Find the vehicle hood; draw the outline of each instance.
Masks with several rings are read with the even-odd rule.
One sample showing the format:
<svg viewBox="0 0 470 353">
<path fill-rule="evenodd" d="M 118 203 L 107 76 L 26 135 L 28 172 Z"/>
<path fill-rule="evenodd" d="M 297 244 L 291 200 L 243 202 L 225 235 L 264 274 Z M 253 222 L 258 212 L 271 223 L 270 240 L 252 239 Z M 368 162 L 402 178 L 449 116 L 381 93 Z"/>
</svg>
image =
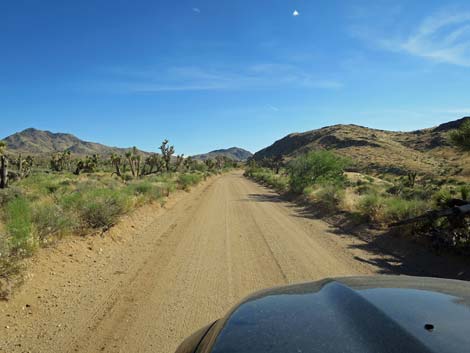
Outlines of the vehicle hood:
<svg viewBox="0 0 470 353">
<path fill-rule="evenodd" d="M 470 350 L 470 284 L 461 281 L 399 276 L 380 276 L 376 277 L 356 277 L 328 279 L 322 281 L 272 289 L 254 294 L 235 307 L 226 317 L 215 324 L 211 336 L 206 338 L 199 347 L 198 352 L 231 353 L 247 353 L 356 352 L 462 352 Z"/>
</svg>

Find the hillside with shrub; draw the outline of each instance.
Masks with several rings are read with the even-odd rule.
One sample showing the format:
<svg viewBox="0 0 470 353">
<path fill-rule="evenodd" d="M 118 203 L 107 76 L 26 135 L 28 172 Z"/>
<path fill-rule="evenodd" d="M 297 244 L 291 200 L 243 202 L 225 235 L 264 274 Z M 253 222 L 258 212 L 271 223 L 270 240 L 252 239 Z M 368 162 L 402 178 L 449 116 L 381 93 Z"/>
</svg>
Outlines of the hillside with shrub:
<svg viewBox="0 0 470 353">
<path fill-rule="evenodd" d="M 301 133 L 295 133 L 288 135 L 254 154 L 253 159 L 259 162 L 265 159 L 281 158 L 288 160 L 313 150 L 321 149 L 334 150 L 337 154 L 353 159 L 357 170 L 377 174 L 384 174 L 405 175 L 411 170 L 423 175 L 427 175 L 465 179 L 470 177 L 470 158 L 468 154 L 451 147 L 448 136 L 450 131 L 457 128 L 470 118 L 462 118 L 436 127 L 408 132 L 399 132 L 380 130 L 354 125 L 335 125 Z"/>
<path fill-rule="evenodd" d="M 303 134 L 294 134 L 257 153 L 247 167 L 244 175 L 272 187 L 282 193 L 294 193 L 326 214 L 340 214 L 341 223 L 364 224 L 383 229 L 395 224 L 404 224 L 396 229 L 402 234 L 407 234 L 430 243 L 434 248 L 450 248 L 459 252 L 470 253 L 470 220 L 467 214 L 461 214 L 460 206 L 470 204 L 470 179 L 466 172 L 468 167 L 470 132 L 470 119 L 461 120 L 442 125 L 437 128 L 410 133 L 381 132 L 380 139 L 377 131 L 353 126 L 340 126 L 330 127 Z M 440 152 L 455 159 L 441 156 L 442 170 L 421 168 L 411 151 L 417 154 L 428 155 L 429 160 L 437 161 Z M 377 162 L 377 155 L 370 153 L 370 166 L 366 162 L 366 151 L 374 150 L 376 154 L 382 150 L 383 168 L 386 162 L 389 168 L 385 170 L 369 167 Z M 394 161 L 411 158 L 411 160 L 392 168 Z M 388 143 L 396 148 L 386 148 L 383 136 L 388 136 Z M 373 138 L 359 137 L 359 132 L 371 134 Z M 440 216 L 441 210 L 449 210 L 448 216 Z M 453 163 L 454 173 L 448 174 L 449 166 Z M 408 220 L 428 214 L 419 219 L 408 224 Z M 348 132 L 350 137 L 354 134 L 355 138 L 346 143 Z M 394 135 L 394 145 L 390 137 Z M 356 148 L 360 153 L 352 153 Z M 395 155 L 401 149 L 400 156 Z M 338 136 L 342 136 L 341 143 Z"/>
</svg>

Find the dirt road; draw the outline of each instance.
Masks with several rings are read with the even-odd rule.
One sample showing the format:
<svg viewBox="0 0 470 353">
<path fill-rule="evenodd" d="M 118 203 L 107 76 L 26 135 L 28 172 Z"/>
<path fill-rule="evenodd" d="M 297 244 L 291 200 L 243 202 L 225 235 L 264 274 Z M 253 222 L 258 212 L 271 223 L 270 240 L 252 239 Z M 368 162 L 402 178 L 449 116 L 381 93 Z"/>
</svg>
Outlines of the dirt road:
<svg viewBox="0 0 470 353">
<path fill-rule="evenodd" d="M 361 249 L 361 242 L 352 237 L 337 233 L 322 221 L 302 217 L 294 206 L 279 199 L 274 193 L 246 179 L 239 173 L 231 173 L 208 182 L 189 193 L 182 194 L 162 210 L 149 209 L 137 218 L 131 218 L 117 226 L 117 230 L 104 238 L 76 240 L 49 250 L 30 267 L 35 268 L 28 281 L 9 303 L 0 304 L 0 352 L 173 352 L 182 339 L 200 327 L 218 318 L 240 299 L 253 291 L 272 286 L 318 279 L 329 276 L 360 275 L 379 273 L 383 270 L 376 266 L 378 256 Z"/>
</svg>

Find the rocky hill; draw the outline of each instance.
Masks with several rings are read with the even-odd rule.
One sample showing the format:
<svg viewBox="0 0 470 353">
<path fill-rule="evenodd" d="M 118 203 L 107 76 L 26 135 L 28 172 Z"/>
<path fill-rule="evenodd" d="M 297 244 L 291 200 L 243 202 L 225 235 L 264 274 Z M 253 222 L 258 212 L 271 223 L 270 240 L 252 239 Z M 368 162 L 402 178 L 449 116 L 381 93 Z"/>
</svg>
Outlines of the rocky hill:
<svg viewBox="0 0 470 353">
<path fill-rule="evenodd" d="M 108 155 L 112 153 L 122 153 L 129 149 L 106 146 L 98 143 L 84 141 L 71 134 L 63 133 L 53 133 L 49 131 L 38 130 L 33 128 L 29 128 L 9 136 L 4 139 L 8 147 L 8 151 L 15 153 L 32 154 L 48 154 L 61 151 L 68 150 L 77 155 L 90 155 L 95 154 L 104 155 Z"/>
<path fill-rule="evenodd" d="M 245 161 L 252 156 L 252 153 L 248 151 L 241 148 L 235 147 L 230 147 L 232 148 L 215 150 L 207 153 L 193 156 L 194 159 L 200 160 L 213 159 L 217 156 L 224 156 L 236 161 Z"/>
<path fill-rule="evenodd" d="M 405 173 L 410 170 L 437 175 L 454 175 L 470 176 L 470 159 L 469 155 L 457 151 L 449 145 L 447 135 L 450 130 L 457 128 L 468 117 L 440 125 L 436 127 L 409 132 L 400 132 L 380 130 L 354 125 L 336 125 L 300 133 L 290 134 L 254 154 L 254 159 L 259 161 L 265 158 L 271 158 L 282 155 L 287 160 L 306 152 L 318 149 L 330 149 L 355 161 L 358 167 L 378 172 L 387 172 L 399 174 Z"/>
</svg>

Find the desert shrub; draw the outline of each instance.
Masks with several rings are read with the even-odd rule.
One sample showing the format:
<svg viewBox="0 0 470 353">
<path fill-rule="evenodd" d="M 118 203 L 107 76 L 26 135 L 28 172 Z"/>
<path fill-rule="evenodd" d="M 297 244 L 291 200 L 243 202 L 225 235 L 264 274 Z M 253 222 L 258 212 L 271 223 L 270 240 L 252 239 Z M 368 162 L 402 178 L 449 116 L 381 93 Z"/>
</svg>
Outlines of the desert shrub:
<svg viewBox="0 0 470 353">
<path fill-rule="evenodd" d="M 328 151 L 313 151 L 299 157 L 290 163 L 289 163 L 288 167 L 290 178 L 290 186 L 293 191 L 297 193 L 301 193 L 305 187 L 312 185 L 318 182 L 341 183 L 345 180 L 343 175 L 344 169 L 348 164 L 348 161 L 342 157 L 336 155 L 332 152 Z"/>
<path fill-rule="evenodd" d="M 61 177 L 55 174 L 49 174 L 41 173 L 39 174 L 34 174 L 29 177 L 24 179 L 20 181 L 19 186 L 29 191 L 32 196 L 36 198 L 44 195 L 53 194 L 62 187 L 68 186 L 63 184 L 65 180 L 61 179 Z"/>
<path fill-rule="evenodd" d="M 464 200 L 468 200 L 470 195 L 470 185 L 463 185 L 459 187 L 460 197 Z"/>
<path fill-rule="evenodd" d="M 453 197 L 451 191 L 448 189 L 442 189 L 438 191 L 432 196 L 432 198 L 435 204 L 439 207 L 447 207 L 450 201 Z"/>
<path fill-rule="evenodd" d="M 192 165 L 192 169 L 195 171 L 198 171 L 204 173 L 208 171 L 208 168 L 206 164 L 204 163 L 197 162 Z"/>
<path fill-rule="evenodd" d="M 148 194 L 152 191 L 153 187 L 152 183 L 148 181 L 139 181 L 141 182 L 136 182 L 132 183 L 127 186 L 128 191 L 135 195 L 144 195 Z"/>
<path fill-rule="evenodd" d="M 22 190 L 17 187 L 12 186 L 14 187 L 9 187 L 4 189 L 0 189 L 0 207 L 4 206 L 11 201 L 15 199 L 23 196 L 23 194 Z"/>
<path fill-rule="evenodd" d="M 398 197 L 393 197 L 385 199 L 384 220 L 385 222 L 389 223 L 398 221 L 418 216 L 429 210 L 429 203 L 425 201 L 417 199 L 409 200 Z"/>
<path fill-rule="evenodd" d="M 460 126 L 458 129 L 454 130 L 449 133 L 449 139 L 452 144 L 456 147 L 464 151 L 470 151 L 470 119 L 466 119 Z"/>
<path fill-rule="evenodd" d="M 247 168 L 244 175 L 250 177 L 259 182 L 264 183 L 280 191 L 287 191 L 289 184 L 289 177 L 285 175 L 281 174 L 276 174 L 272 170 L 265 168 L 259 168 L 257 167 L 253 168 Z"/>
<path fill-rule="evenodd" d="M 345 194 L 344 188 L 340 185 L 336 183 L 331 183 L 323 185 L 315 194 L 315 197 L 324 207 L 330 211 L 336 210 L 341 203 L 344 198 Z"/>
<path fill-rule="evenodd" d="M 356 188 L 356 192 L 360 195 L 364 195 L 376 191 L 376 187 L 372 184 L 368 183 L 362 183 L 364 184 L 359 184 Z"/>
<path fill-rule="evenodd" d="M 165 173 L 165 174 L 156 175 L 148 177 L 145 179 L 153 183 L 156 183 L 160 185 L 164 185 L 168 186 L 173 192 L 176 188 L 176 181 L 174 176 L 169 173 Z"/>
<path fill-rule="evenodd" d="M 309 197 L 307 196 L 311 196 L 314 193 L 315 189 L 313 186 L 309 186 L 305 187 L 303 191 L 303 195 Z"/>
<path fill-rule="evenodd" d="M 123 193 L 117 190 L 101 189 L 97 189 L 85 194 L 83 200 L 83 204 L 80 205 L 80 215 L 83 221 L 89 226 L 93 228 L 110 227 L 117 221 L 118 217 L 128 211 L 130 207 L 130 199 Z"/>
<path fill-rule="evenodd" d="M 23 255 L 29 254 L 35 248 L 35 242 L 33 234 L 33 226 L 31 218 L 31 207 L 29 201 L 22 197 L 20 197 L 11 201 L 6 205 L 5 210 L 6 231 L 9 236 L 12 250 Z"/>
<path fill-rule="evenodd" d="M 117 221 L 118 217 L 126 212 L 130 209 L 132 202 L 131 197 L 126 193 L 119 190 L 105 189 L 91 189 L 83 192 L 75 192 L 65 196 L 60 199 L 60 203 L 67 211 L 76 213 L 81 223 L 82 227 L 100 228 L 105 227 L 109 227 Z"/>
<path fill-rule="evenodd" d="M 185 174 L 180 174 L 177 181 L 180 188 L 184 190 L 189 190 L 190 186 L 192 186 L 198 184 L 203 178 L 202 174 L 198 173 L 183 173 Z"/>
<path fill-rule="evenodd" d="M 358 209 L 361 215 L 370 221 L 375 222 L 382 222 L 385 205 L 384 199 L 376 192 L 372 192 L 363 196 L 360 200 L 358 205 Z"/>
<path fill-rule="evenodd" d="M 165 196 L 169 195 L 169 191 L 167 186 L 163 183 L 153 183 L 148 180 L 143 180 L 145 181 L 140 181 L 129 184 L 126 189 L 127 193 L 137 198 L 136 205 L 140 205 L 149 202 L 161 200 Z"/>
<path fill-rule="evenodd" d="M 32 219 L 39 240 L 44 241 L 52 236 L 56 237 L 60 237 L 71 231 L 78 226 L 78 220 L 70 212 L 66 212 L 61 206 L 52 202 L 42 202 L 35 205 L 32 212 Z"/>
</svg>

